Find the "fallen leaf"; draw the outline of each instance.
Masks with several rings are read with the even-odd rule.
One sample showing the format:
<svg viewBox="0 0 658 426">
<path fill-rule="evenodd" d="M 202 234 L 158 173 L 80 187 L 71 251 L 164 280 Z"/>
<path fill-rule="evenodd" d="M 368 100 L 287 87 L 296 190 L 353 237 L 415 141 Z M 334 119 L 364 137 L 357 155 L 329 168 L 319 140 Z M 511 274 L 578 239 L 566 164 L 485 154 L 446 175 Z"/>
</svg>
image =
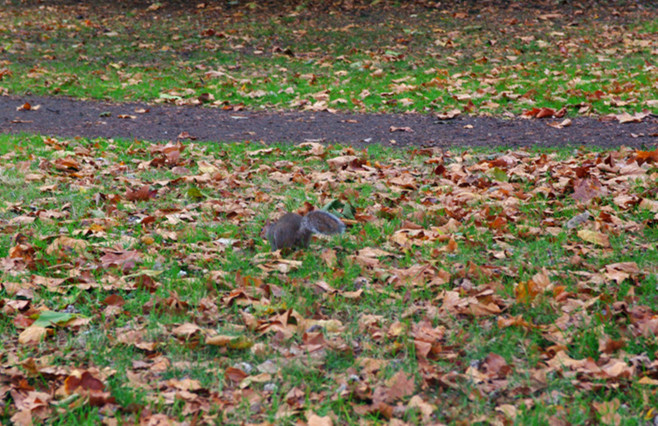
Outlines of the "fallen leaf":
<svg viewBox="0 0 658 426">
<path fill-rule="evenodd" d="M 610 247 L 610 244 L 608 236 L 600 232 L 584 229 L 578 231 L 577 235 L 585 241 L 604 247 Z"/>
<path fill-rule="evenodd" d="M 414 131 L 412 128 L 408 127 L 402 127 L 390 126 L 389 131 L 390 132 L 408 132 L 413 133 Z"/>
<path fill-rule="evenodd" d="M 47 334 L 47 328 L 42 326 L 36 326 L 32 325 L 21 332 L 18 338 L 19 343 L 25 345 L 35 345 L 39 343 Z"/>
</svg>

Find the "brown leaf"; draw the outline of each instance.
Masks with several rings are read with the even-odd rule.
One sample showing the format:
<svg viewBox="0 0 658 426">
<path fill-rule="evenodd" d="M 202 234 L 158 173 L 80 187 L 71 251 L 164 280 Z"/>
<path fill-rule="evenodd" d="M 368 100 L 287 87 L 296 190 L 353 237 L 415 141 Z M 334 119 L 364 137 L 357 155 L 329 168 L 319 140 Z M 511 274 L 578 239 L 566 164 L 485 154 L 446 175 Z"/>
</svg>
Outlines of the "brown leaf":
<svg viewBox="0 0 658 426">
<path fill-rule="evenodd" d="M 425 423 L 429 424 L 433 413 L 436 411 L 437 407 L 434 405 L 426 402 L 418 395 L 414 395 L 410 400 L 408 404 L 408 408 L 417 408 L 420 412 L 422 416 Z"/>
<path fill-rule="evenodd" d="M 627 112 L 622 112 L 613 116 L 622 124 L 626 123 L 641 122 L 647 117 L 651 114 L 648 112 L 637 112 L 632 115 Z"/>
<path fill-rule="evenodd" d="M 643 198 L 639 204 L 639 207 L 642 209 L 648 210 L 655 213 L 658 213 L 658 201 L 645 198 Z"/>
<path fill-rule="evenodd" d="M 600 417 L 601 422 L 606 425 L 612 425 L 616 426 L 621 424 L 622 419 L 619 413 L 620 404 L 619 400 L 616 398 L 612 400 L 600 402 L 594 401 L 592 405 L 598 413 Z"/>
<path fill-rule="evenodd" d="M 82 252 L 86 249 L 88 245 L 86 241 L 73 238 L 66 236 L 60 236 L 54 240 L 46 249 L 46 253 L 50 255 L 57 254 L 61 256 L 75 252 Z"/>
<path fill-rule="evenodd" d="M 80 170 L 81 167 L 79 163 L 75 158 L 71 157 L 64 158 L 60 158 L 56 159 L 54 163 L 55 169 L 66 172 L 74 172 Z"/>
<path fill-rule="evenodd" d="M 196 391 L 204 389 L 200 382 L 197 380 L 186 378 L 181 380 L 173 379 L 167 380 L 166 384 L 174 388 L 179 390 L 190 391 Z"/>
<path fill-rule="evenodd" d="M 574 192 L 571 196 L 576 200 L 585 203 L 596 197 L 599 197 L 606 194 L 607 191 L 603 188 L 601 183 L 598 179 L 594 177 L 589 177 L 591 178 L 576 179 L 574 183 Z"/>
<path fill-rule="evenodd" d="M 452 119 L 460 115 L 461 111 L 458 109 L 454 109 L 444 113 L 439 113 L 436 115 L 438 119 L 443 120 L 447 120 Z"/>
<path fill-rule="evenodd" d="M 247 377 L 249 376 L 247 373 L 240 369 L 232 367 L 228 367 L 226 370 L 224 375 L 226 379 L 235 384 L 239 383 Z"/>
<path fill-rule="evenodd" d="M 560 129 L 568 127 L 572 125 L 572 120 L 567 118 L 560 122 L 555 122 L 547 123 L 548 126 L 555 128 Z"/>
<path fill-rule="evenodd" d="M 297 387 L 293 387 L 286 395 L 284 398 L 287 404 L 294 408 L 299 408 L 303 407 L 304 403 L 305 397 L 306 396 L 304 391 Z"/>
<path fill-rule="evenodd" d="M 127 190 L 127 191 L 124 197 L 129 201 L 146 201 L 150 199 L 155 197 L 157 191 L 151 191 L 149 185 L 145 185 L 137 190 Z"/>
<path fill-rule="evenodd" d="M 386 383 L 389 388 L 387 402 L 393 402 L 397 400 L 413 394 L 415 390 L 415 382 L 413 376 L 403 371 L 399 371 Z"/>
<path fill-rule="evenodd" d="M 485 359 L 482 365 L 482 368 L 487 375 L 492 378 L 503 378 L 507 376 L 512 370 L 503 357 L 499 355 L 494 353 L 490 353 Z"/>
<path fill-rule="evenodd" d="M 189 133 L 186 131 L 184 131 L 180 133 L 177 138 L 180 140 L 183 139 L 195 140 L 198 138 L 194 136 L 193 136 Z"/>
<path fill-rule="evenodd" d="M 545 107 L 541 107 L 535 116 L 535 118 L 541 119 L 542 118 L 551 117 L 555 116 L 556 112 L 554 109 Z"/>
<path fill-rule="evenodd" d="M 307 425 L 310 426 L 333 426 L 333 422 L 331 418 L 332 417 L 326 416 L 321 417 L 312 412 L 308 414 L 307 415 Z"/>
<path fill-rule="evenodd" d="M 331 249 L 325 249 L 321 252 L 320 256 L 321 260 L 325 263 L 327 267 L 332 268 L 336 265 L 337 261 L 337 258 L 335 250 Z"/>
<path fill-rule="evenodd" d="M 98 391 L 102 392 L 105 388 L 105 386 L 101 380 L 95 377 L 88 371 L 85 371 L 78 375 L 71 375 L 66 378 L 64 384 L 64 388 L 66 393 L 70 394 L 80 390 L 85 391 Z"/>
<path fill-rule="evenodd" d="M 124 269 L 129 269 L 137 263 L 141 261 L 141 254 L 135 250 L 130 251 L 112 251 L 108 252 L 100 258 L 103 268 L 107 268 L 115 266 L 120 267 Z"/>
<path fill-rule="evenodd" d="M 116 294 L 111 294 L 106 297 L 102 302 L 102 304 L 110 306 L 121 306 L 125 304 L 125 301 L 120 295 Z"/>
<path fill-rule="evenodd" d="M 172 332 L 175 336 L 182 338 L 188 339 L 194 335 L 202 330 L 199 326 L 193 323 L 185 323 L 173 329 Z"/>
<path fill-rule="evenodd" d="M 26 409 L 22 410 L 16 412 L 10 419 L 12 423 L 17 426 L 33 426 L 32 418 L 32 414 L 30 409 Z"/>
</svg>

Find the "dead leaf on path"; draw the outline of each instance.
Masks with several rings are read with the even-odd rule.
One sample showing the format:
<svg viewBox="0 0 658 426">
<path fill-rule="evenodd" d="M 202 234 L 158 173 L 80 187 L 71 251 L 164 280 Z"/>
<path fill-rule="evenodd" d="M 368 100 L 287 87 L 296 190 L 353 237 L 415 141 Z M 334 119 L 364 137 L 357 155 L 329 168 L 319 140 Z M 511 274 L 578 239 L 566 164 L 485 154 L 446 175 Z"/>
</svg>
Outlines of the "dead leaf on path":
<svg viewBox="0 0 658 426">
<path fill-rule="evenodd" d="M 460 115 L 461 114 L 461 110 L 457 109 L 453 109 L 449 111 L 444 113 L 440 113 L 436 115 L 438 119 L 443 120 L 449 120 L 454 118 Z"/>
<path fill-rule="evenodd" d="M 554 117 L 559 118 L 563 117 L 566 113 L 566 108 L 563 108 L 557 111 L 555 109 L 546 107 L 540 108 L 533 108 L 529 110 L 524 111 L 521 115 L 522 118 L 537 118 L 537 119 Z"/>
<path fill-rule="evenodd" d="M 29 102 L 25 102 L 24 104 L 16 108 L 17 111 L 34 111 L 39 110 L 41 106 L 39 105 L 32 106 Z"/>
<path fill-rule="evenodd" d="M 568 127 L 572 125 L 572 120 L 567 118 L 560 122 L 551 122 L 546 124 L 549 126 L 555 128 L 560 129 Z"/>
<path fill-rule="evenodd" d="M 637 112 L 631 115 L 631 114 L 627 112 L 623 112 L 619 114 L 612 114 L 611 116 L 615 118 L 622 124 L 626 123 L 641 122 L 650 115 L 650 112 Z"/>
<path fill-rule="evenodd" d="M 408 127 L 402 127 L 390 126 L 389 131 L 390 132 L 409 132 L 411 133 L 415 131 L 412 128 Z"/>
<path fill-rule="evenodd" d="M 192 136 L 191 134 L 186 131 L 183 131 L 176 137 L 180 140 L 188 139 L 191 140 L 196 140 L 197 138 L 196 136 Z"/>
</svg>

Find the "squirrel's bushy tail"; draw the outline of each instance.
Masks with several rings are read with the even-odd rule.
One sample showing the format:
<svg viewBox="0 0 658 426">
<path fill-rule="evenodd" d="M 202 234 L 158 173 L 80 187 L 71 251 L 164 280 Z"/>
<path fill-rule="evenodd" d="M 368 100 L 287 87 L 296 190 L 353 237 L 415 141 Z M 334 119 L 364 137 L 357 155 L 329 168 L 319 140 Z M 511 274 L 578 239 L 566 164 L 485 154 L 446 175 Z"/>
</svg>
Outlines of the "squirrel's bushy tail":
<svg viewBox="0 0 658 426">
<path fill-rule="evenodd" d="M 314 233 L 325 234 L 325 235 L 338 234 L 343 232 L 345 228 L 345 224 L 337 217 L 327 212 L 319 210 L 315 210 L 306 214 L 302 219 L 301 227 Z"/>
</svg>

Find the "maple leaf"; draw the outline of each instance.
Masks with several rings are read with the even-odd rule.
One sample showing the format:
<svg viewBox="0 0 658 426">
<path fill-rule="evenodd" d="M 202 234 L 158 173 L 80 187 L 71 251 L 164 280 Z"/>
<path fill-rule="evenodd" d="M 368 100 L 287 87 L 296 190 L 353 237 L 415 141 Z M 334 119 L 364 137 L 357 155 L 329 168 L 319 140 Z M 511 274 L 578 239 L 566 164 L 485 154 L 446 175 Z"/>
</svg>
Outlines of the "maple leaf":
<svg viewBox="0 0 658 426">
<path fill-rule="evenodd" d="M 574 192 L 572 195 L 573 198 L 581 202 L 585 203 L 596 197 L 604 196 L 607 192 L 599 180 L 595 177 L 590 177 L 588 178 L 580 179 L 576 179 L 574 183 Z"/>
</svg>

